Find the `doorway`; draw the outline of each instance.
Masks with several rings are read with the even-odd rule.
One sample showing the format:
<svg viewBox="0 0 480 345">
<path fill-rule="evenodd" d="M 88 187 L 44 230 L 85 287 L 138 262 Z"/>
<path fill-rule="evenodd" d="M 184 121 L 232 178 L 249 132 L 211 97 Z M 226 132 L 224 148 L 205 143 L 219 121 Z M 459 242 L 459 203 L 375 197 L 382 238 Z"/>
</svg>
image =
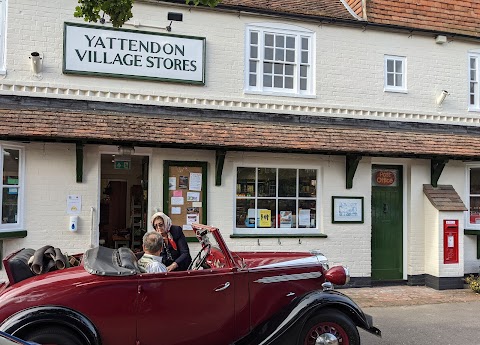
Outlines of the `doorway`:
<svg viewBox="0 0 480 345">
<path fill-rule="evenodd" d="M 148 173 L 149 157 L 137 155 L 120 157 L 110 154 L 101 154 L 101 187 L 99 225 L 99 244 L 111 248 L 128 247 L 134 250 L 140 250 L 143 236 L 148 226 L 147 218 L 148 192 Z"/>
<path fill-rule="evenodd" d="M 395 280 L 399 280 L 403 279 L 403 195 L 402 166 L 392 166 L 374 165 L 372 168 L 372 212 L 372 280 L 376 281 Z"/>
</svg>

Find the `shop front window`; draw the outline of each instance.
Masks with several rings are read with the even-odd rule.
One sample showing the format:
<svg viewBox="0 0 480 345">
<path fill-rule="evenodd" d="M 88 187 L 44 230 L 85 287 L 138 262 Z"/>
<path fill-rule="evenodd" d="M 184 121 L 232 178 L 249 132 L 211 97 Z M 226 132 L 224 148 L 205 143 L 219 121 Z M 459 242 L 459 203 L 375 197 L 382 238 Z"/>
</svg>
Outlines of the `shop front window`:
<svg viewBox="0 0 480 345">
<path fill-rule="evenodd" d="M 20 223 L 21 199 L 21 185 L 22 181 L 21 174 L 21 160 L 22 150 L 0 145 L 1 153 L 0 166 L 2 173 L 2 191 L 0 195 L 1 210 L 0 217 L 1 215 L 0 230 L 9 230 L 18 227 Z"/>
<path fill-rule="evenodd" d="M 468 223 L 472 226 L 480 229 L 480 167 L 471 167 L 469 170 L 469 212 Z"/>
<path fill-rule="evenodd" d="M 236 173 L 237 180 L 236 187 L 236 233 L 241 234 L 255 233 L 262 234 L 297 233 L 305 232 L 306 229 L 317 229 L 317 169 L 291 169 L 256 167 L 238 167 Z"/>
</svg>

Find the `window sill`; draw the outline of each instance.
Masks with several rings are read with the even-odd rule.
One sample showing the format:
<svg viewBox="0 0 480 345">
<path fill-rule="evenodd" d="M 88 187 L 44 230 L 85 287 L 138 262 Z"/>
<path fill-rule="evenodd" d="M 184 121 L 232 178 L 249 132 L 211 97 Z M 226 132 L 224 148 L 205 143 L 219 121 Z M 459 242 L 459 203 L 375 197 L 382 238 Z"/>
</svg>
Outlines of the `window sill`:
<svg viewBox="0 0 480 345">
<path fill-rule="evenodd" d="M 384 92 L 403 93 L 406 94 L 408 93 L 408 90 L 406 89 L 398 89 L 388 88 L 384 88 Z"/>
<path fill-rule="evenodd" d="M 329 237 L 325 234 L 318 233 L 320 234 L 234 234 L 230 235 L 230 238 L 325 238 Z"/>
<path fill-rule="evenodd" d="M 464 234 L 467 235 L 475 235 L 480 236 L 480 230 L 472 229 L 464 229 Z"/>
<path fill-rule="evenodd" d="M 280 92 L 262 91 L 244 90 L 244 94 L 260 95 L 265 96 L 274 96 L 285 97 L 304 98 L 308 98 L 312 99 L 316 98 L 316 94 L 300 94 L 294 93 Z"/>
<path fill-rule="evenodd" d="M 27 235 L 27 231 L 25 230 L 16 230 L 12 231 L 4 231 L 0 232 L 0 240 L 7 239 L 21 238 L 25 238 Z"/>
</svg>

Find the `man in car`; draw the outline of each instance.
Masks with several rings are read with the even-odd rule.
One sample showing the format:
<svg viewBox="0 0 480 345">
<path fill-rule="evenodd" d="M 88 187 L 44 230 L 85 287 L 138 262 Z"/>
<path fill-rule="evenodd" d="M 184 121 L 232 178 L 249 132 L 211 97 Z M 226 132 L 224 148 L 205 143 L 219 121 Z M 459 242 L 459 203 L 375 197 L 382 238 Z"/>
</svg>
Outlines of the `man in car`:
<svg viewBox="0 0 480 345">
<path fill-rule="evenodd" d="M 143 236 L 143 247 L 144 255 L 138 260 L 138 264 L 140 269 L 143 273 L 154 273 L 167 272 L 167 268 L 162 262 L 162 258 L 161 254 L 163 245 L 163 239 L 160 233 L 154 231 L 148 232 Z"/>
</svg>

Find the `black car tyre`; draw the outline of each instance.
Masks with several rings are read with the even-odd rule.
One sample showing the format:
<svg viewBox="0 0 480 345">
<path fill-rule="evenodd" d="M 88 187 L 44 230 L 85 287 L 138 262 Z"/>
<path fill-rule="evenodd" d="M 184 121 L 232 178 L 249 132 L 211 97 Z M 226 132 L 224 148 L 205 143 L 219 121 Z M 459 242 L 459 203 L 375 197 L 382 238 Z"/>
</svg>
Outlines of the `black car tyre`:
<svg viewBox="0 0 480 345">
<path fill-rule="evenodd" d="M 73 330 L 69 330 L 63 327 L 55 326 L 48 326 L 28 331 L 23 335 L 24 340 L 29 341 L 36 342 L 40 344 L 72 345 L 86 345 L 75 335 Z"/>
<path fill-rule="evenodd" d="M 324 309 L 314 315 L 307 321 L 302 330 L 298 345 L 332 344 L 351 345 L 360 345 L 360 337 L 357 329 L 353 321 L 343 313 L 337 310 L 331 309 Z"/>
</svg>

